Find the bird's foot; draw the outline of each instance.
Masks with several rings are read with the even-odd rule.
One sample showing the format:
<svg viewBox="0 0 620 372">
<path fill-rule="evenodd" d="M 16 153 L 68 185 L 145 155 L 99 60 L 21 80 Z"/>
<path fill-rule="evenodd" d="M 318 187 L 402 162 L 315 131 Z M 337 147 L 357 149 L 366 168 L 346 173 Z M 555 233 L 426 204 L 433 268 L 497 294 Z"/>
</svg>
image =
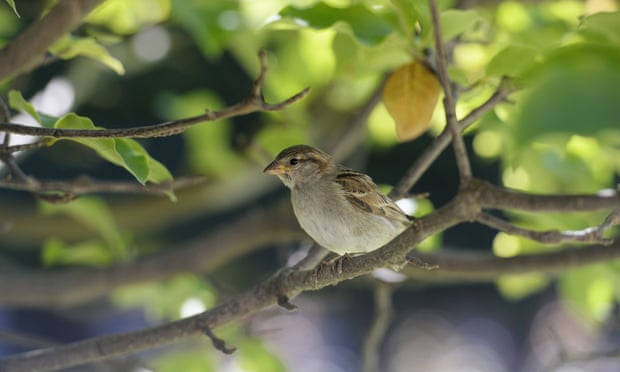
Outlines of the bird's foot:
<svg viewBox="0 0 620 372">
<path fill-rule="evenodd" d="M 324 268 L 328 268 L 339 276 L 343 273 L 343 265 L 345 261 L 349 259 L 350 255 L 346 253 L 344 255 L 336 256 L 322 261 L 314 268 L 312 277 L 313 279 L 314 287 L 318 289 L 318 277 L 320 273 Z"/>
</svg>

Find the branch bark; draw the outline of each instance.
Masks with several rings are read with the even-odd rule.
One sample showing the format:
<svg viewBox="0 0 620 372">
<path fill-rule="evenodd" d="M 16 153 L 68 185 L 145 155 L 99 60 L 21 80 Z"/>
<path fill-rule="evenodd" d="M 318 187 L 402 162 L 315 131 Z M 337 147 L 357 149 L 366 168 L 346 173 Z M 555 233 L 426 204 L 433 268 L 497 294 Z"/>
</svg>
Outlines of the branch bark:
<svg viewBox="0 0 620 372">
<path fill-rule="evenodd" d="M 13 40 L 0 50 L 0 82 L 23 73 L 29 72 L 43 62 L 47 50 L 56 40 L 79 25 L 84 17 L 105 0 L 60 0 L 56 6 L 47 14 L 29 27 Z"/>
<path fill-rule="evenodd" d="M 441 26 L 438 7 L 436 0 L 428 0 L 433 27 L 436 52 L 437 68 L 444 94 L 444 98 L 443 102 L 446 121 L 446 129 L 451 135 L 456 161 L 459 171 L 462 187 L 472 176 L 470 162 L 462 136 L 460 134 L 460 130 L 456 116 L 455 100 L 454 99 L 452 85 L 448 75 L 447 60 L 441 30 Z"/>
<path fill-rule="evenodd" d="M 385 246 L 367 254 L 351 257 L 340 263 L 342 270 L 297 270 L 293 268 L 284 268 L 252 289 L 219 306 L 192 317 L 140 331 L 103 337 L 11 356 L 0 358 L 0 371 L 42 371 L 62 368 L 128 354 L 165 345 L 189 337 L 203 334 L 206 326 L 210 330 L 227 323 L 255 313 L 284 299 L 293 299 L 302 292 L 316 290 L 367 274 L 380 267 L 403 268 L 407 263 L 407 254 L 418 244 L 429 236 L 463 222 L 474 220 L 479 213 L 483 201 L 488 202 L 488 194 L 502 193 L 493 188 L 484 188 L 484 183 L 471 182 L 461 189 L 452 201 L 430 214 L 419 219 L 408 229 Z M 443 261 L 435 259 L 431 256 L 416 253 L 416 257 L 431 264 L 438 264 L 441 269 L 432 271 L 417 270 L 432 275 L 461 270 L 460 274 L 476 272 L 478 277 L 482 274 L 497 276 L 534 270 L 539 271 L 559 270 L 618 257 L 620 253 L 617 247 L 596 246 L 546 254 L 501 259 L 493 257 L 460 260 L 450 256 Z M 607 209 L 620 208 L 620 196 L 607 199 Z M 597 208 L 596 203 L 586 207 Z"/>
<path fill-rule="evenodd" d="M 192 117 L 169 121 L 153 125 L 129 128 L 107 129 L 69 129 L 37 127 L 11 123 L 0 123 L 0 131 L 17 134 L 41 137 L 64 138 L 149 138 L 170 136 L 180 134 L 190 127 L 200 123 L 220 120 L 231 117 L 240 116 L 259 111 L 277 111 L 281 110 L 305 97 L 310 91 L 309 86 L 283 101 L 276 103 L 267 103 L 262 96 L 262 85 L 268 70 L 266 52 L 260 51 L 259 58 L 261 69 L 259 75 L 255 81 L 248 97 L 243 101 L 218 111 L 208 110 L 203 114 Z M 15 150 L 10 147 L 3 150 Z"/>
<path fill-rule="evenodd" d="M 396 198 L 406 197 L 409 191 L 422 176 L 435 160 L 451 142 L 451 131 L 444 130 L 429 146 L 425 148 L 423 152 L 409 168 L 401 179 L 395 186 L 390 194 L 391 197 Z M 509 95 L 517 89 L 505 78 L 500 84 L 496 91 L 483 103 L 468 114 L 458 122 L 461 131 L 467 128 L 491 110 L 498 104 L 505 101 Z"/>
</svg>

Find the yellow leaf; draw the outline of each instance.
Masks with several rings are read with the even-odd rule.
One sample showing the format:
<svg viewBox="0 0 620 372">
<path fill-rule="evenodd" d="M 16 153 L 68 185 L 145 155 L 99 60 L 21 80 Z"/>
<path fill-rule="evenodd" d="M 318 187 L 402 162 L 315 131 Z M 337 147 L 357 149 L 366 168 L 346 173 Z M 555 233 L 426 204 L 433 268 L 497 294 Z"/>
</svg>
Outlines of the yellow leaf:
<svg viewBox="0 0 620 372">
<path fill-rule="evenodd" d="M 395 122 L 398 139 L 402 142 L 417 138 L 429 128 L 431 119 L 439 97 L 440 85 L 436 76 L 423 62 L 415 61 L 397 68 L 389 78 L 383 90 L 383 103 Z"/>
</svg>

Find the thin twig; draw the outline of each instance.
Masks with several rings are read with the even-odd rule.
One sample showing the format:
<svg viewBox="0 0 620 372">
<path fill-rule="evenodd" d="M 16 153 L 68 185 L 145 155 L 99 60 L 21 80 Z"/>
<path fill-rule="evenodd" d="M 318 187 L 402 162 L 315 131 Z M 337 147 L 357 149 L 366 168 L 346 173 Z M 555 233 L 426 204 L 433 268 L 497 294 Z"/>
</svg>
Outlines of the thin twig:
<svg viewBox="0 0 620 372">
<path fill-rule="evenodd" d="M 619 209 L 620 193 L 616 190 L 610 189 L 602 190 L 595 194 L 568 194 L 562 195 L 536 194 L 513 190 L 497 186 L 481 180 L 473 179 L 470 183 L 471 187 L 478 190 L 477 200 L 481 209 L 510 210 L 515 210 L 533 212 L 581 212 L 604 211 Z"/>
<path fill-rule="evenodd" d="M 0 153 L 11 154 L 22 151 L 30 150 L 47 146 L 49 146 L 50 142 L 45 140 L 11 146 L 7 145 L 0 148 Z M 6 138 L 10 138 L 10 133 L 5 133 Z"/>
<path fill-rule="evenodd" d="M 225 341 L 217 337 L 208 326 L 205 325 L 203 329 L 203 333 L 210 339 L 215 349 L 220 351 L 224 353 L 225 354 L 231 354 L 235 352 L 237 348 L 230 348 L 226 345 Z"/>
<path fill-rule="evenodd" d="M 88 13 L 104 0 L 63 0 L 58 2 L 50 11 L 27 28 L 0 50 L 0 81 L 4 80 L 29 71 L 43 63 L 48 49 L 56 40 L 77 27 Z"/>
<path fill-rule="evenodd" d="M 248 291 L 233 298 L 228 301 L 201 314 L 151 328 L 124 334 L 112 335 L 59 346 L 30 353 L 20 354 L 0 358 L 0 369 L 6 372 L 27 370 L 33 371 L 67 367 L 106 359 L 164 345 L 202 333 L 205 325 L 210 329 L 252 314 L 276 303 L 278 296 L 284 295 L 290 300 L 303 292 L 326 287 L 350 279 L 371 273 L 375 268 L 402 266 L 407 254 L 412 248 L 431 235 L 449 228 L 457 224 L 474 219 L 480 212 L 479 200 L 483 197 L 480 188 L 472 187 L 473 183 L 469 183 L 467 188 L 461 189 L 452 201 L 428 215 L 419 218 L 414 226 L 410 227 L 384 247 L 363 255 L 350 257 L 343 263 L 341 272 L 322 270 L 318 273 L 313 270 L 282 270 Z M 498 272 L 497 257 L 491 258 L 491 265 L 483 260 L 461 261 L 465 268 L 479 275 L 480 264 L 488 270 L 495 270 L 497 275 L 526 270 L 564 269 L 618 257 L 620 253 L 617 247 L 594 246 L 585 248 L 532 256 L 515 257 L 511 260 L 505 259 L 499 261 L 507 264 Z M 441 275 L 450 265 L 451 255 L 447 260 L 431 259 L 418 252 L 421 260 L 438 264 L 443 269 L 430 272 L 434 275 Z M 619 205 L 620 201 L 617 197 L 612 204 Z M 519 266 L 510 266 L 519 261 Z"/>
<path fill-rule="evenodd" d="M 164 182 L 157 184 L 142 185 L 136 182 L 112 181 L 108 181 L 94 180 L 88 177 L 82 176 L 70 181 L 56 181 L 36 180 L 24 175 L 21 177 L 17 177 L 9 180 L 5 179 L 0 179 L 0 188 L 39 193 L 58 193 L 75 195 L 75 196 L 87 194 L 100 193 L 113 193 L 146 194 L 165 195 L 167 192 L 191 186 L 204 182 L 205 178 L 199 176 L 178 178 L 171 182 Z M 13 167 L 10 172 L 14 173 Z"/>
<path fill-rule="evenodd" d="M 2 182 L 13 183 L 17 183 L 25 185 L 31 185 L 34 181 L 31 177 L 27 176 L 21 169 L 13 156 L 9 154 L 5 154 L 0 152 L 0 159 L 6 166 L 12 178 L 12 179 L 4 181 L 5 180 L 0 180 L 0 185 Z"/>
<path fill-rule="evenodd" d="M 438 265 L 441 269 L 433 271 L 420 270 L 416 268 L 405 267 L 404 272 L 411 279 L 428 283 L 455 283 L 478 282 L 492 282 L 505 275 L 533 273 L 558 274 L 576 268 L 598 263 L 607 262 L 620 259 L 620 247 L 617 243 L 610 245 L 592 245 L 577 247 L 568 247 L 564 250 L 533 254 L 527 254 L 511 257 L 499 257 L 488 253 L 472 251 L 464 251 L 456 249 L 448 249 L 435 253 L 416 253 L 419 258 Z"/>
<path fill-rule="evenodd" d="M 5 344 L 8 344 L 25 348 L 30 349 L 50 347 L 55 345 L 58 343 L 51 340 L 44 338 L 40 336 L 36 336 L 20 332 L 16 332 L 7 330 L 0 330 L 0 341 Z"/>
<path fill-rule="evenodd" d="M 265 245 L 298 242 L 305 238 L 291 213 L 288 201 L 271 205 L 267 210 L 262 209 L 248 211 L 247 216 L 204 237 L 197 237 L 194 242 L 177 247 L 168 254 L 147 256 L 133 262 L 104 269 L 57 270 L 53 271 L 28 270 L 16 273 L 0 269 L 0 304 L 7 306 L 34 307 L 55 307 L 81 303 L 106 294 L 121 286 L 159 280 L 184 272 L 205 273 L 241 254 Z M 413 256 L 430 265 L 440 265 L 440 270 L 427 271 L 410 265 L 404 267 L 410 277 L 429 281 L 492 280 L 505 273 L 521 273 L 535 271 L 558 271 L 581 265 L 610 260 L 620 257 L 620 249 L 615 245 L 586 247 L 582 252 L 578 249 L 556 252 L 550 255 L 520 256 L 508 259 L 470 252 L 452 252 L 428 254 L 416 251 Z M 620 195 L 568 195 L 554 196 L 517 193 L 482 182 L 470 192 L 477 201 L 489 209 L 506 206 L 516 210 L 535 211 L 585 212 L 620 209 Z M 302 260 L 294 269 L 300 271 L 312 270 L 323 257 L 324 249 L 318 249 L 312 258 Z M 427 226 L 428 219 L 416 219 L 417 228 L 426 231 L 434 226 Z M 471 217 L 464 216 L 462 221 L 468 221 L 476 216 L 472 213 Z M 241 235 L 237 231 L 245 231 Z"/>
<path fill-rule="evenodd" d="M 475 108 L 459 121 L 460 128 L 461 132 L 483 116 L 484 115 L 491 110 L 498 104 L 504 102 L 508 102 L 508 96 L 518 90 L 519 88 L 509 77 L 503 77 L 494 93 L 484 102 L 479 106 Z"/>
<path fill-rule="evenodd" d="M 162 123 L 154 125 L 129 128 L 105 129 L 97 129 L 93 130 L 79 129 L 48 128 L 28 126 L 11 123 L 0 123 L 0 131 L 31 136 L 61 138 L 148 138 L 172 136 L 183 132 L 190 127 L 199 123 L 214 121 L 236 116 L 244 115 L 259 111 L 277 111 L 281 110 L 305 97 L 309 92 L 311 88 L 306 88 L 283 101 L 273 104 L 267 103 L 262 96 L 262 85 L 268 68 L 266 54 L 260 51 L 259 58 L 261 69 L 258 77 L 253 84 L 249 97 L 241 102 L 218 111 L 208 111 L 201 115 Z"/>
<path fill-rule="evenodd" d="M 613 243 L 613 239 L 607 239 L 603 237 L 603 233 L 613 226 L 620 223 L 620 215 L 616 212 L 612 212 L 602 225 L 581 230 L 571 231 L 549 230 L 551 231 L 535 231 L 519 227 L 492 215 L 486 213 L 482 213 L 475 219 L 480 223 L 506 233 L 521 236 L 540 243 L 547 244 L 557 244 L 565 242 L 577 242 L 594 243 L 608 245 Z"/>
<path fill-rule="evenodd" d="M 597 351 L 589 353 L 575 354 L 569 355 L 565 351 L 557 361 L 543 369 L 542 372 L 551 372 L 560 370 L 560 367 L 571 364 L 576 363 L 581 363 L 586 364 L 590 362 L 594 362 L 603 359 L 615 359 L 620 358 L 620 347 L 605 351 Z M 589 370 L 584 366 L 584 370 Z"/>
<path fill-rule="evenodd" d="M 285 295 L 281 293 L 277 293 L 279 294 L 276 294 L 276 301 L 277 305 L 289 311 L 293 311 L 297 310 L 298 307 L 290 302 L 290 299 Z"/>
<path fill-rule="evenodd" d="M 407 258 L 407 263 L 411 264 L 414 268 L 415 267 L 428 271 L 436 270 L 440 268 L 438 264 L 432 264 L 419 258 L 414 256 L 409 255 L 405 258 Z"/>
<path fill-rule="evenodd" d="M 392 285 L 377 280 L 374 289 L 374 296 L 375 310 L 374 317 L 364 341 L 362 356 L 362 370 L 365 372 L 371 372 L 380 371 L 380 351 L 381 345 L 390 324 L 393 312 L 392 307 Z"/>
<path fill-rule="evenodd" d="M 298 262 L 293 268 L 297 270 L 308 270 L 314 268 L 321 263 L 324 258 L 329 255 L 329 251 L 316 243 L 313 243 L 305 257 Z"/>
<path fill-rule="evenodd" d="M 455 111 L 455 101 L 453 96 L 452 87 L 448 74 L 447 61 L 443 43 L 439 13 L 436 0 L 428 0 L 433 26 L 436 51 L 437 68 L 442 86 L 444 91 L 444 107 L 446 122 L 446 131 L 451 132 L 452 141 L 462 186 L 472 177 L 471 169 L 468 156 L 464 142 L 461 135 Z"/>
<path fill-rule="evenodd" d="M 340 161 L 344 159 L 346 155 L 354 151 L 364 139 L 365 131 L 362 129 L 366 128 L 369 117 L 375 108 L 381 101 L 383 93 L 383 87 L 385 83 L 386 77 L 384 77 L 364 104 L 355 110 L 353 114 L 348 119 L 345 129 L 339 134 L 337 139 L 334 143 L 330 143 L 326 149 L 336 160 Z"/>
<path fill-rule="evenodd" d="M 427 147 L 426 147 L 422 153 L 405 173 L 401 179 L 395 186 L 390 194 L 393 198 L 404 197 L 442 152 L 450 143 L 452 135 L 449 131 L 445 130 Z M 468 127 L 492 109 L 498 104 L 505 101 L 509 95 L 515 91 L 515 87 L 512 86 L 506 78 L 500 84 L 496 91 L 483 103 L 459 121 L 460 130 L 462 131 Z"/>
<path fill-rule="evenodd" d="M 0 120 L 6 122 L 10 121 L 10 111 L 8 105 L 7 105 L 5 100 L 1 97 L 0 98 Z M 10 141 L 10 133 L 4 133 L 4 136 L 2 144 L 0 146 L 0 151 L 4 151 L 5 149 L 9 147 Z"/>
</svg>

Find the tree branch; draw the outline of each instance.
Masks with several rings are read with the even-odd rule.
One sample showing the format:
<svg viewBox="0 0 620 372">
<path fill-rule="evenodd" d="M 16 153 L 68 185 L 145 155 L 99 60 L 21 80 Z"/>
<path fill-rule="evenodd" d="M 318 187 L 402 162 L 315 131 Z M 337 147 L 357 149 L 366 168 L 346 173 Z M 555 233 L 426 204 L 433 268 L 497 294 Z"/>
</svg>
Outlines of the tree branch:
<svg viewBox="0 0 620 372">
<path fill-rule="evenodd" d="M 363 358 L 362 364 L 363 372 L 373 372 L 380 371 L 380 347 L 391 321 L 393 313 L 392 306 L 392 285 L 380 281 L 376 281 L 374 289 L 375 315 L 364 341 L 362 356 Z"/>
<path fill-rule="evenodd" d="M 108 181 L 94 180 L 85 176 L 79 177 L 73 180 L 65 181 L 55 181 L 37 180 L 31 177 L 24 178 L 0 179 L 0 188 L 30 192 L 38 194 L 53 193 L 57 193 L 75 196 L 97 193 L 119 193 L 164 195 L 171 190 L 176 190 L 196 185 L 205 181 L 204 177 L 197 176 L 191 177 L 182 177 L 170 182 L 155 184 L 142 185 L 136 182 Z"/>
<path fill-rule="evenodd" d="M 103 295 L 123 285 L 159 280 L 184 272 L 205 273 L 238 255 L 269 243 L 298 241 L 303 235 L 296 225 L 287 201 L 273 205 L 272 209 L 252 213 L 224 227 L 168 252 L 144 258 L 138 261 L 102 269 L 81 269 L 41 272 L 32 270 L 0 271 L 0 303 L 6 306 L 35 307 L 68 305 L 83 302 Z M 423 267 L 427 269 L 439 264 L 439 270 L 427 271 L 407 265 L 409 277 L 431 281 L 452 280 L 492 280 L 505 273 L 539 270 L 545 271 L 547 263 L 552 270 L 611 259 L 620 256 L 620 250 L 613 246 L 587 249 L 577 263 L 566 263 L 566 253 L 553 254 L 549 259 L 523 256 L 507 259 L 486 255 L 447 253 L 424 254 L 415 251 L 415 258 L 424 263 Z M 556 196 L 525 194 L 497 187 L 481 181 L 473 180 L 471 188 L 467 195 L 474 195 L 474 203 L 492 209 L 508 206 L 512 209 L 543 211 L 581 212 L 620 209 L 620 195 L 564 195 Z M 311 270 L 324 255 L 325 250 L 316 250 L 317 255 L 302 261 L 295 269 Z M 475 219 L 478 214 L 472 213 L 471 217 L 465 217 L 464 221 Z M 416 222 L 424 229 L 424 219 Z M 533 259 L 534 266 L 528 261 Z M 240 235 L 238 231 L 247 232 Z M 212 247 L 206 251 L 205 246 Z"/>
<path fill-rule="evenodd" d="M 279 111 L 300 100 L 310 92 L 310 88 L 306 88 L 283 101 L 273 104 L 267 103 L 262 96 L 262 85 L 268 68 L 265 52 L 261 51 L 258 56 L 261 66 L 261 71 L 254 83 L 248 98 L 241 102 L 218 111 L 208 111 L 203 114 L 192 117 L 160 123 L 155 125 L 127 128 L 89 130 L 85 129 L 70 129 L 35 127 L 11 123 L 0 123 L 0 130 L 9 133 L 42 137 L 65 138 L 143 138 L 164 137 L 179 134 L 194 125 L 205 122 L 214 121 L 261 111 Z"/>
<path fill-rule="evenodd" d="M 405 197 L 409 191 L 436 159 L 446 147 L 450 144 L 452 136 L 450 131 L 445 130 L 427 147 L 426 147 L 422 153 L 405 173 L 399 182 L 394 187 L 390 195 L 394 198 Z M 459 122 L 460 131 L 462 131 L 471 125 L 485 114 L 493 109 L 499 103 L 506 101 L 507 97 L 517 89 L 505 78 L 500 84 L 496 91 L 483 103 L 472 111 L 462 119 Z"/>
<path fill-rule="evenodd" d="M 48 13 L 30 26 L 13 40 L 0 50 L 0 82 L 23 73 L 28 72 L 43 62 L 47 50 L 56 40 L 79 25 L 84 17 L 104 0 L 60 0 L 56 6 Z"/>
<path fill-rule="evenodd" d="M 472 174 L 466 147 L 460 133 L 461 131 L 458 124 L 455 111 L 455 101 L 453 96 L 452 87 L 448 74 L 447 60 L 442 38 L 439 12 L 436 0 L 428 0 L 433 27 L 436 52 L 437 68 L 444 94 L 444 98 L 443 102 L 446 121 L 446 130 L 451 133 L 452 142 L 461 180 L 461 186 L 471 178 Z"/>
<path fill-rule="evenodd" d="M 553 195 L 535 194 L 499 187 L 481 180 L 473 179 L 470 186 L 479 189 L 478 201 L 481 208 L 488 209 L 517 210 L 531 212 L 578 212 L 601 211 L 616 209 L 620 209 L 620 194 L 615 190 L 609 189 L 603 190 L 596 194 Z"/>
<path fill-rule="evenodd" d="M 523 274 L 534 272 L 540 272 L 550 274 L 555 274 L 569 270 L 573 268 L 620 259 L 620 245 L 614 244 L 612 245 L 599 245 L 580 247 L 568 247 L 564 250 L 503 258 L 487 253 L 471 251 L 466 252 L 455 250 L 447 250 L 436 253 L 424 253 L 416 252 L 416 257 L 428 262 L 439 266 L 439 270 L 429 271 L 406 267 L 404 273 L 412 279 L 420 281 L 444 283 L 483 282 L 493 281 L 504 275 Z"/>
<path fill-rule="evenodd" d="M 251 210 L 243 217 L 203 236 L 179 246 L 175 246 L 165 252 L 149 256 L 133 262 L 123 263 L 102 269 L 86 268 L 65 269 L 53 271 L 3 268 L 0 272 L 0 302 L 3 306 L 27 308 L 70 306 L 103 296 L 122 286 L 153 281 L 161 281 L 181 273 L 207 273 L 223 265 L 242 254 L 264 246 L 268 243 L 280 243 L 298 241 L 303 237 L 302 233 L 296 226 L 289 212 L 283 213 L 283 203 L 277 203 L 267 211 L 263 208 Z"/>
<path fill-rule="evenodd" d="M 300 270 L 285 268 L 247 292 L 240 295 L 223 304 L 198 315 L 148 329 L 98 338 L 41 350 L 0 358 L 0 371 L 37 371 L 62 368 L 131 353 L 168 344 L 178 340 L 203 333 L 205 328 L 213 329 L 226 323 L 252 314 L 276 303 L 283 298 L 292 299 L 304 291 L 315 290 L 370 273 L 380 267 L 402 268 L 408 264 L 407 255 L 413 247 L 431 235 L 463 222 L 473 220 L 479 215 L 481 201 L 485 200 L 487 194 L 498 191 L 478 186 L 482 183 L 470 182 L 463 187 L 452 201 L 428 215 L 423 217 L 384 247 L 363 255 L 350 257 L 342 263 L 342 270 L 338 272 L 334 270 Z M 458 255 L 444 256 L 442 261 L 432 256 L 416 253 L 417 257 L 425 262 L 439 265 L 441 269 L 436 271 L 414 270 L 429 275 L 440 275 L 445 278 L 452 272 L 462 279 L 475 272 L 475 277 L 494 276 L 531 271 L 554 271 L 620 257 L 620 250 L 611 246 L 594 246 L 544 254 L 500 259 L 496 257 L 468 259 L 455 259 Z M 607 208 L 617 208 L 620 204 L 620 196 L 608 201 Z M 239 234 L 235 228 L 231 233 Z"/>
<path fill-rule="evenodd" d="M 601 225 L 576 231 L 561 231 L 557 230 L 545 231 L 535 231 L 518 227 L 501 219 L 486 213 L 482 213 L 475 219 L 480 223 L 509 234 L 521 236 L 544 244 L 557 244 L 565 242 L 575 242 L 596 243 L 606 245 L 612 244 L 613 240 L 604 238 L 603 235 L 607 230 L 616 225 L 620 224 L 620 212 L 612 212 Z"/>
</svg>

